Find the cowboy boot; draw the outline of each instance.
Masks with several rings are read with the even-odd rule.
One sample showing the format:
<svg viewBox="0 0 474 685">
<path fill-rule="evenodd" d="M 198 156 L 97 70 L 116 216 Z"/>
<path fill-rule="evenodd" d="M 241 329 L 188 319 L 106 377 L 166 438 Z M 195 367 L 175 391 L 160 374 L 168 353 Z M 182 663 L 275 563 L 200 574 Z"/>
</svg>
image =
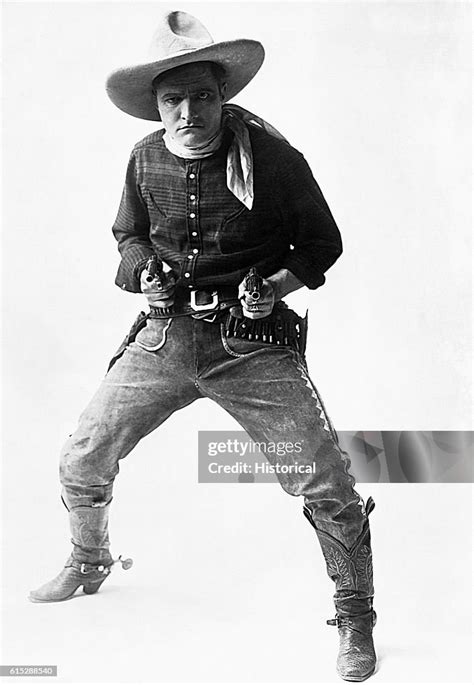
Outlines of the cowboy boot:
<svg viewBox="0 0 474 685">
<path fill-rule="evenodd" d="M 376 614 L 373 608 L 373 574 L 370 532 L 368 517 L 375 505 L 370 497 L 366 506 L 366 518 L 362 532 L 353 545 L 349 548 L 328 533 L 317 528 L 312 519 L 309 509 L 305 507 L 304 513 L 316 530 L 326 562 L 328 575 L 335 583 L 336 591 L 334 597 L 337 617 L 326 622 L 339 628 L 340 646 L 337 662 L 337 672 L 344 680 L 360 682 L 366 679 L 374 673 L 376 664 L 376 657 L 372 635 L 372 630 L 376 622 Z"/>
<path fill-rule="evenodd" d="M 29 597 L 30 601 L 35 602 L 54 602 L 63 601 L 72 598 L 77 589 L 82 585 L 84 593 L 89 594 L 95 593 L 110 573 L 113 562 L 108 565 L 92 565 L 75 561 L 71 555 L 67 560 L 64 567 L 57 576 L 37 589 L 30 592 Z"/>
<path fill-rule="evenodd" d="M 53 579 L 36 590 L 30 592 L 29 599 L 33 602 L 52 602 L 63 601 L 71 598 L 79 587 L 83 586 L 84 594 L 94 594 L 109 575 L 114 564 L 120 560 L 123 569 L 129 569 L 133 562 L 129 559 L 122 561 L 120 556 L 116 561 L 112 559 L 109 550 L 108 525 L 109 502 L 101 506 L 92 507 L 86 506 L 79 506 L 69 509 L 69 519 L 72 536 L 73 550 L 60 573 Z"/>
</svg>

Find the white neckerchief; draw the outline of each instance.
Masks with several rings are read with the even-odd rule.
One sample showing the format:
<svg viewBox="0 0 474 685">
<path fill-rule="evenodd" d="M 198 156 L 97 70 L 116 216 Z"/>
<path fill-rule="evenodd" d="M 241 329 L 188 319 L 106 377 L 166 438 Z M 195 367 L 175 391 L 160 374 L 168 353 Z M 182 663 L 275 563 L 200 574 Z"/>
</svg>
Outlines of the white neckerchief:
<svg viewBox="0 0 474 685">
<path fill-rule="evenodd" d="M 221 145 L 223 136 L 222 128 L 208 141 L 199 146 L 193 147 L 184 146 L 179 143 L 166 132 L 163 134 L 163 140 L 168 150 L 173 154 L 179 157 L 187 159 L 201 159 L 211 155 L 218 150 Z"/>
<path fill-rule="evenodd" d="M 166 132 L 162 135 L 166 148 L 173 154 L 184 159 L 202 159 L 210 156 L 218 150 L 222 142 L 223 130 L 226 126 L 235 134 L 227 155 L 227 167 L 226 172 L 228 188 L 248 209 L 252 209 L 254 196 L 253 181 L 253 156 L 248 128 L 248 124 L 262 129 L 278 139 L 288 142 L 274 127 L 260 117 L 237 105 L 223 105 L 222 129 L 210 140 L 198 147 L 188 147 L 181 145 Z"/>
</svg>

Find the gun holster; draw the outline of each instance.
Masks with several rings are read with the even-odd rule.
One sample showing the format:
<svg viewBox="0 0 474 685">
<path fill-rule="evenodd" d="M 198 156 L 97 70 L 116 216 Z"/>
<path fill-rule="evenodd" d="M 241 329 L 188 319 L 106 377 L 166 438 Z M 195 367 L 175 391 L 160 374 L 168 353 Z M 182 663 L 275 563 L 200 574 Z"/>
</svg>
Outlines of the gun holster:
<svg viewBox="0 0 474 685">
<path fill-rule="evenodd" d="M 145 327 L 149 315 L 142 311 L 138 315 L 133 324 L 129 332 L 124 339 L 110 361 L 108 366 L 107 371 L 108 372 L 119 358 L 121 357 L 128 345 L 134 341 L 138 333 L 141 329 Z"/>
</svg>

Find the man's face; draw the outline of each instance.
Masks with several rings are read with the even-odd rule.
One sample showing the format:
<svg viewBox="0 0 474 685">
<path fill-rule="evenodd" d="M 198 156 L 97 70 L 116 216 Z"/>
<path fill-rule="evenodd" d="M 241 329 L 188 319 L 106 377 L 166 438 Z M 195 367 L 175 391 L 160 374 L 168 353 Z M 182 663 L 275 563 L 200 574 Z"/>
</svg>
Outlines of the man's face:
<svg viewBox="0 0 474 685">
<path fill-rule="evenodd" d="M 171 70 L 160 79 L 156 88 L 157 104 L 164 126 L 169 135 L 182 145 L 189 147 L 198 146 L 206 142 L 216 134 L 220 128 L 222 109 L 225 91 L 225 84 L 218 83 L 209 64 L 202 64 L 196 63 Z"/>
</svg>

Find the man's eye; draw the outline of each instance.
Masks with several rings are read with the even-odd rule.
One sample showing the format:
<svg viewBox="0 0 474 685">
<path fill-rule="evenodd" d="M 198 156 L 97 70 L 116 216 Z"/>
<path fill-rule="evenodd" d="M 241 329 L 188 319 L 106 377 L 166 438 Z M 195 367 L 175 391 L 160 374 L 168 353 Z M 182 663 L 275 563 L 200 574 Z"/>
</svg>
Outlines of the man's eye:
<svg viewBox="0 0 474 685">
<path fill-rule="evenodd" d="M 201 91 L 203 92 L 199 93 L 199 99 L 204 100 L 208 98 L 209 97 L 209 93 L 205 91 Z"/>
<path fill-rule="evenodd" d="M 178 98 L 176 97 L 168 97 L 170 98 L 166 98 L 165 102 L 170 105 L 174 105 L 177 104 L 178 100 Z"/>
</svg>

